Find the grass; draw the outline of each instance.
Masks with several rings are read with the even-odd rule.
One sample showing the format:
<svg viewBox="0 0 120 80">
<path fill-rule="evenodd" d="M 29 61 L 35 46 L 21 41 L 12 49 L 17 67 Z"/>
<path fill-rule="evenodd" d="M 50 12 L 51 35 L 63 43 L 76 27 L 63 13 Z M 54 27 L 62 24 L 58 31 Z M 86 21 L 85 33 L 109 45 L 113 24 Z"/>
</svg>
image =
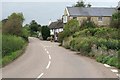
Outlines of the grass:
<svg viewBox="0 0 120 80">
<path fill-rule="evenodd" d="M 25 49 L 27 45 L 26 43 L 23 48 L 20 50 L 16 50 L 18 51 L 13 52 L 9 55 L 6 55 L 6 56 L 2 58 L 2 65 L 3 67 L 12 62 L 24 53 Z"/>
</svg>

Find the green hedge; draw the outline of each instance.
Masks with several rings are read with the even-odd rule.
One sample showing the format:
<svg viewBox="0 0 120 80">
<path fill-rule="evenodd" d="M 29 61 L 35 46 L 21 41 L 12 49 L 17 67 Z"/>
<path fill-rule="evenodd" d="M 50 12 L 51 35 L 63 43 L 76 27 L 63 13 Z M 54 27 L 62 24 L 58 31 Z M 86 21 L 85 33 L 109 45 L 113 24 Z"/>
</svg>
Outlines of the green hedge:
<svg viewBox="0 0 120 80">
<path fill-rule="evenodd" d="M 26 43 L 24 39 L 20 37 L 9 35 L 2 35 L 2 53 L 3 57 L 7 55 L 10 55 L 11 53 L 16 51 L 22 49 L 25 44 Z"/>
</svg>

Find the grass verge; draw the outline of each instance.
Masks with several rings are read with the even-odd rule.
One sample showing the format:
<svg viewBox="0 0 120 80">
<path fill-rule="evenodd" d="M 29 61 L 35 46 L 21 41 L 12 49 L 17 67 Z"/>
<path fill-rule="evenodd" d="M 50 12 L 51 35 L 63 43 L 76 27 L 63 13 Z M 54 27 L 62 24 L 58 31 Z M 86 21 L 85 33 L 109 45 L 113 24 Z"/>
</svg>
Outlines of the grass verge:
<svg viewBox="0 0 120 80">
<path fill-rule="evenodd" d="M 26 49 L 27 45 L 27 43 L 26 43 L 21 50 L 16 50 L 18 51 L 13 52 L 9 55 L 6 55 L 6 56 L 2 58 L 2 67 L 6 66 L 7 65 L 12 62 L 24 53 Z"/>
</svg>

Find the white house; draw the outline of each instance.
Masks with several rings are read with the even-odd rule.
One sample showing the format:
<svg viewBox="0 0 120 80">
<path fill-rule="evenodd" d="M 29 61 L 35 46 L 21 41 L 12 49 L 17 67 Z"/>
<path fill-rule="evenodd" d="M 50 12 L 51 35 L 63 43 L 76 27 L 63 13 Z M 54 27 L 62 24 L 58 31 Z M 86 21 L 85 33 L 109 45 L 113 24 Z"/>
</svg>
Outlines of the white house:
<svg viewBox="0 0 120 80">
<path fill-rule="evenodd" d="M 56 42 L 58 39 L 58 33 L 62 32 L 63 31 L 63 27 L 64 25 L 62 21 L 63 20 L 57 20 L 59 21 L 52 22 L 49 24 L 50 32 L 51 35 L 54 39 Z"/>
</svg>

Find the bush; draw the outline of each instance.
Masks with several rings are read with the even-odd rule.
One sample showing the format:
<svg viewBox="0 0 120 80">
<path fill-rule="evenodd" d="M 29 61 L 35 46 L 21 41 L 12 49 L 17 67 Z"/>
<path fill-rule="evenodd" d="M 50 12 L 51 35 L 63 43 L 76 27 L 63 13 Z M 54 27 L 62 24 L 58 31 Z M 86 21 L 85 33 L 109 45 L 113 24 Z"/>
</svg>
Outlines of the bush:
<svg viewBox="0 0 120 80">
<path fill-rule="evenodd" d="M 27 42 L 28 40 L 29 35 L 30 37 L 30 31 L 28 29 L 24 28 L 22 28 L 21 37 L 23 37 Z"/>
<path fill-rule="evenodd" d="M 65 38 L 63 42 L 63 46 L 67 49 L 70 49 L 70 42 L 71 42 L 73 38 L 71 37 L 67 37 L 69 38 Z"/>
<path fill-rule="evenodd" d="M 13 36 L 9 35 L 2 35 L 2 51 L 3 57 L 7 55 L 11 54 L 11 53 L 16 51 L 22 49 L 25 43 L 25 41 L 20 37 Z"/>
<path fill-rule="evenodd" d="M 118 58 L 114 56 L 115 57 L 110 58 L 107 63 L 108 64 L 112 66 L 118 67 Z"/>
<path fill-rule="evenodd" d="M 43 39 L 43 40 L 47 40 L 48 37 L 50 37 L 50 30 L 47 26 L 43 26 L 41 30 L 42 35 Z"/>
<path fill-rule="evenodd" d="M 75 39 L 71 40 L 70 45 L 70 49 L 72 50 L 79 51 L 83 53 L 89 53 L 91 50 L 91 46 L 92 40 L 88 38 L 85 38 L 79 37 L 77 38 L 73 38 Z"/>
<path fill-rule="evenodd" d="M 81 24 L 80 28 L 81 26 L 81 29 L 91 28 L 94 28 L 98 26 L 93 22 L 88 20 L 84 20 Z"/>
<path fill-rule="evenodd" d="M 64 39 L 64 33 L 62 32 L 61 31 L 58 35 L 58 42 L 62 43 Z"/>
<path fill-rule="evenodd" d="M 66 37 L 70 36 L 76 32 L 80 30 L 79 23 L 76 19 L 73 19 L 69 21 L 68 22 L 64 27 L 64 37 Z"/>
</svg>

